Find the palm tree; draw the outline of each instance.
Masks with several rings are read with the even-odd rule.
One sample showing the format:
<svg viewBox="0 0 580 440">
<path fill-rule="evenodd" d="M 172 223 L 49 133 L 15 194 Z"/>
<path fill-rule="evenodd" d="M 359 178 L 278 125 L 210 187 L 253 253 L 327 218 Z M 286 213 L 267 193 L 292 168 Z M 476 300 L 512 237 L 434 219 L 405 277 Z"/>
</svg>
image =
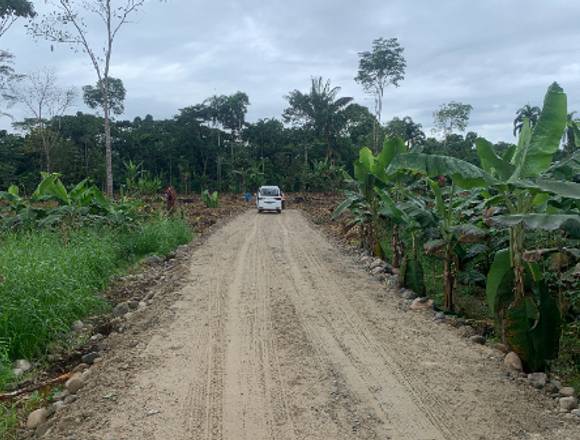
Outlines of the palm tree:
<svg viewBox="0 0 580 440">
<path fill-rule="evenodd" d="M 326 158 L 333 161 L 336 155 L 336 139 L 341 130 L 346 126 L 348 119 L 345 111 L 353 101 L 353 97 L 337 97 L 341 87 L 332 87 L 329 80 L 324 81 L 322 77 L 316 77 L 311 79 L 311 87 L 308 95 L 297 90 L 291 91 L 286 98 L 290 106 L 284 110 L 283 120 L 313 131 L 316 137 L 324 141 L 327 146 Z"/>
<path fill-rule="evenodd" d="M 513 122 L 514 129 L 513 130 L 514 138 L 521 131 L 525 118 L 529 121 L 531 127 L 534 127 L 538 119 L 541 112 L 540 108 L 536 106 L 531 106 L 528 103 L 516 111 L 516 117 Z"/>
<path fill-rule="evenodd" d="M 563 145 L 564 143 L 564 152 L 567 157 L 572 155 L 577 148 L 580 144 L 580 119 L 573 118 L 577 112 L 572 112 L 567 115 L 567 121 L 566 128 L 563 135 L 562 140 Z"/>
</svg>

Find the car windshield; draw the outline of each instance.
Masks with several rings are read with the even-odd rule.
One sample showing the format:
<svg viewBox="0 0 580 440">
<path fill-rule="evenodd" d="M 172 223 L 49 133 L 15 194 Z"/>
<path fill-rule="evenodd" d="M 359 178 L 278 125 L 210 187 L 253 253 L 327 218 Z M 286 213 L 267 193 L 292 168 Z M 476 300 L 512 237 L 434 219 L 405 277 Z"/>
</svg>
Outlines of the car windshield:
<svg viewBox="0 0 580 440">
<path fill-rule="evenodd" d="M 272 197 L 280 195 L 279 194 L 279 192 L 277 188 L 262 188 L 261 191 L 261 195 L 264 196 L 268 196 Z"/>
</svg>

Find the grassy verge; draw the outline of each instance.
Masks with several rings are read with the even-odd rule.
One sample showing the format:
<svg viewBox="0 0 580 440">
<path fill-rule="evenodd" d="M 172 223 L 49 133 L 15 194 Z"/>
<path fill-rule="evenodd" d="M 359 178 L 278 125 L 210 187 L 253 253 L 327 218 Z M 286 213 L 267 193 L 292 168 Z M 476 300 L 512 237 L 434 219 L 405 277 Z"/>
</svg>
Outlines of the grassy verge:
<svg viewBox="0 0 580 440">
<path fill-rule="evenodd" d="M 31 231 L 4 235 L 0 241 L 0 390 L 10 379 L 10 360 L 21 358 L 33 359 L 44 356 L 50 343 L 69 330 L 74 321 L 95 313 L 106 311 L 108 306 L 99 293 L 106 287 L 112 277 L 139 259 L 149 254 L 165 255 L 179 245 L 189 242 L 192 237 L 191 230 L 184 221 L 176 219 L 156 218 L 132 229 L 86 228 L 63 231 Z"/>
</svg>

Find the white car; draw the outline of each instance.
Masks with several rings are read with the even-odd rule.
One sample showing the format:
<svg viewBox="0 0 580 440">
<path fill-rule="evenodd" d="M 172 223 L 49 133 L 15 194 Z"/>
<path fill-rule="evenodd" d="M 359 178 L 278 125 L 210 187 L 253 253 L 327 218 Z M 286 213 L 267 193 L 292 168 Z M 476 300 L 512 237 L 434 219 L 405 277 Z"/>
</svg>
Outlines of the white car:
<svg viewBox="0 0 580 440">
<path fill-rule="evenodd" d="M 278 186 L 263 186 L 260 187 L 256 196 L 256 201 L 258 212 L 269 211 L 274 211 L 281 214 L 283 207 L 282 202 L 283 198 L 283 194 Z"/>
</svg>

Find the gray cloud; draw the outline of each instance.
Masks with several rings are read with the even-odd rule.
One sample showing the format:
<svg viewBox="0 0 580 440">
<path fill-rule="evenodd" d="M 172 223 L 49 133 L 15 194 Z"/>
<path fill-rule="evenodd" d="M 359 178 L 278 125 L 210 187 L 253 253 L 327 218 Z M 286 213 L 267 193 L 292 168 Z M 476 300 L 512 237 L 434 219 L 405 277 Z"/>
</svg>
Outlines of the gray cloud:
<svg viewBox="0 0 580 440">
<path fill-rule="evenodd" d="M 371 0 L 355 2 L 342 0 L 246 1 L 213 1 L 171 0 L 165 3 L 151 0 L 134 21 L 121 31 L 113 58 L 112 75 L 123 79 L 128 91 L 126 118 L 149 113 L 158 118 L 171 117 L 180 108 L 196 103 L 215 93 L 247 92 L 251 101 L 249 119 L 279 116 L 285 106 L 284 95 L 294 88 L 306 90 L 311 76 L 318 75 L 328 78 L 360 103 L 371 106 L 371 100 L 354 81 L 358 61 L 357 52 L 368 49 L 373 38 L 397 36 L 404 47 L 408 63 L 407 77 L 398 89 L 389 89 L 385 96 L 385 118 L 410 115 L 430 130 L 433 112 L 441 103 L 457 100 L 472 104 L 474 108 L 470 129 L 496 140 L 511 140 L 511 120 L 516 109 L 525 103 L 540 104 L 547 86 L 554 80 L 559 81 L 568 93 L 570 110 L 580 109 L 580 31 L 577 26 L 580 4 L 577 0 L 490 0 L 475 2 L 460 0 Z M 15 54 L 17 70 L 31 72 L 41 66 L 53 66 L 64 84 L 79 87 L 96 81 L 86 56 L 61 46 L 50 52 L 47 42 L 34 42 L 20 25 L 3 38 L 2 46 Z M 21 109 L 14 108 L 15 117 L 22 117 Z M 37 2 L 39 11 L 46 6 Z M 78 109 L 86 110 L 78 100 Z"/>
</svg>

